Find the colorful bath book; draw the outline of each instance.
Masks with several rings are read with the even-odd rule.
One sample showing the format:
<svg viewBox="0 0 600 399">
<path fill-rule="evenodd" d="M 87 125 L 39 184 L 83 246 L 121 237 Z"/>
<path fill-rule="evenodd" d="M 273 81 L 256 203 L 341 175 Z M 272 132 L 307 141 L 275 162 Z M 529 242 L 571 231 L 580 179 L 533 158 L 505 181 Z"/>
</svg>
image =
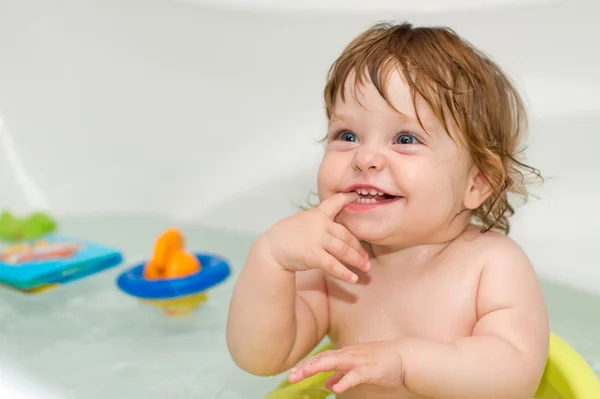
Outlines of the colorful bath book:
<svg viewBox="0 0 600 399">
<path fill-rule="evenodd" d="M 0 283 L 22 291 L 31 292 L 37 292 L 58 285 L 68 283 L 115 266 L 121 263 L 123 259 L 122 253 L 118 249 L 92 241 L 55 234 L 51 234 L 37 239 L 8 244 L 0 243 Z"/>
</svg>

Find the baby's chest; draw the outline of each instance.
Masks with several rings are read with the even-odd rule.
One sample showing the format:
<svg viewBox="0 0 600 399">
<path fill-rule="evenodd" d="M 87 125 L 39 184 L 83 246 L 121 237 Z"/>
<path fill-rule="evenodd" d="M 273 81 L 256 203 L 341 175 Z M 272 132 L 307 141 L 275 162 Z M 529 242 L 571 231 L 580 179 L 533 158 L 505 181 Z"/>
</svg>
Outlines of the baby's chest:
<svg viewBox="0 0 600 399">
<path fill-rule="evenodd" d="M 343 346 L 369 341 L 394 339 L 404 336 L 417 336 L 447 342 L 470 334 L 476 321 L 476 301 L 479 273 L 467 272 L 460 274 L 439 274 L 434 277 L 421 276 L 414 279 L 393 278 L 388 276 L 374 277 L 356 285 L 334 282 L 329 284 L 330 312 L 330 335 L 338 345 Z"/>
</svg>

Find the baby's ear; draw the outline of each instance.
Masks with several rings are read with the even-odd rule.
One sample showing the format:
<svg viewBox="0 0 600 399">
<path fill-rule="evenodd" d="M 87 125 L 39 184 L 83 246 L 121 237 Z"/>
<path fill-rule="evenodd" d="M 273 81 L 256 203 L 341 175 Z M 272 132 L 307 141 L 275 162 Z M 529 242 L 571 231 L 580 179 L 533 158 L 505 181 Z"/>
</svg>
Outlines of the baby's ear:
<svg viewBox="0 0 600 399">
<path fill-rule="evenodd" d="M 480 172 L 474 165 L 469 173 L 467 185 L 463 204 L 467 209 L 474 210 L 478 208 L 491 194 L 492 190 L 489 184 L 481 172 Z"/>
</svg>

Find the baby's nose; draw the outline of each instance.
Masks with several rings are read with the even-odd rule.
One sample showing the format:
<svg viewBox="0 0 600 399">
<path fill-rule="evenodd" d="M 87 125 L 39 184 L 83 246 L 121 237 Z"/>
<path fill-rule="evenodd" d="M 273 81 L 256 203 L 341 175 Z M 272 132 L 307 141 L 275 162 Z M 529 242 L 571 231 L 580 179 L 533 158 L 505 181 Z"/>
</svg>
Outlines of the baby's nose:
<svg viewBox="0 0 600 399">
<path fill-rule="evenodd" d="M 369 171 L 376 171 L 380 170 L 384 167 L 385 163 L 385 158 L 382 149 L 372 146 L 365 146 L 360 148 L 359 148 L 355 154 L 354 161 L 354 167 L 359 170 L 364 172 Z"/>
</svg>

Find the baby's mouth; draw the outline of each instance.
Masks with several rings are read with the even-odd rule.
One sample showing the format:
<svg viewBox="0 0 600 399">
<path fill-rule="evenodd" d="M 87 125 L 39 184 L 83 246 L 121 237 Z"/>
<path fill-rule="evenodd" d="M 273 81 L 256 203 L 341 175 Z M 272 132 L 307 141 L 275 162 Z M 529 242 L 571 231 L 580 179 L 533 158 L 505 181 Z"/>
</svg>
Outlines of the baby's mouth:
<svg viewBox="0 0 600 399">
<path fill-rule="evenodd" d="M 399 197 L 391 195 L 386 193 L 372 189 L 358 189 L 353 191 L 355 191 L 359 194 L 359 198 L 358 198 L 352 203 L 361 204 L 373 204 L 393 200 Z"/>
</svg>

